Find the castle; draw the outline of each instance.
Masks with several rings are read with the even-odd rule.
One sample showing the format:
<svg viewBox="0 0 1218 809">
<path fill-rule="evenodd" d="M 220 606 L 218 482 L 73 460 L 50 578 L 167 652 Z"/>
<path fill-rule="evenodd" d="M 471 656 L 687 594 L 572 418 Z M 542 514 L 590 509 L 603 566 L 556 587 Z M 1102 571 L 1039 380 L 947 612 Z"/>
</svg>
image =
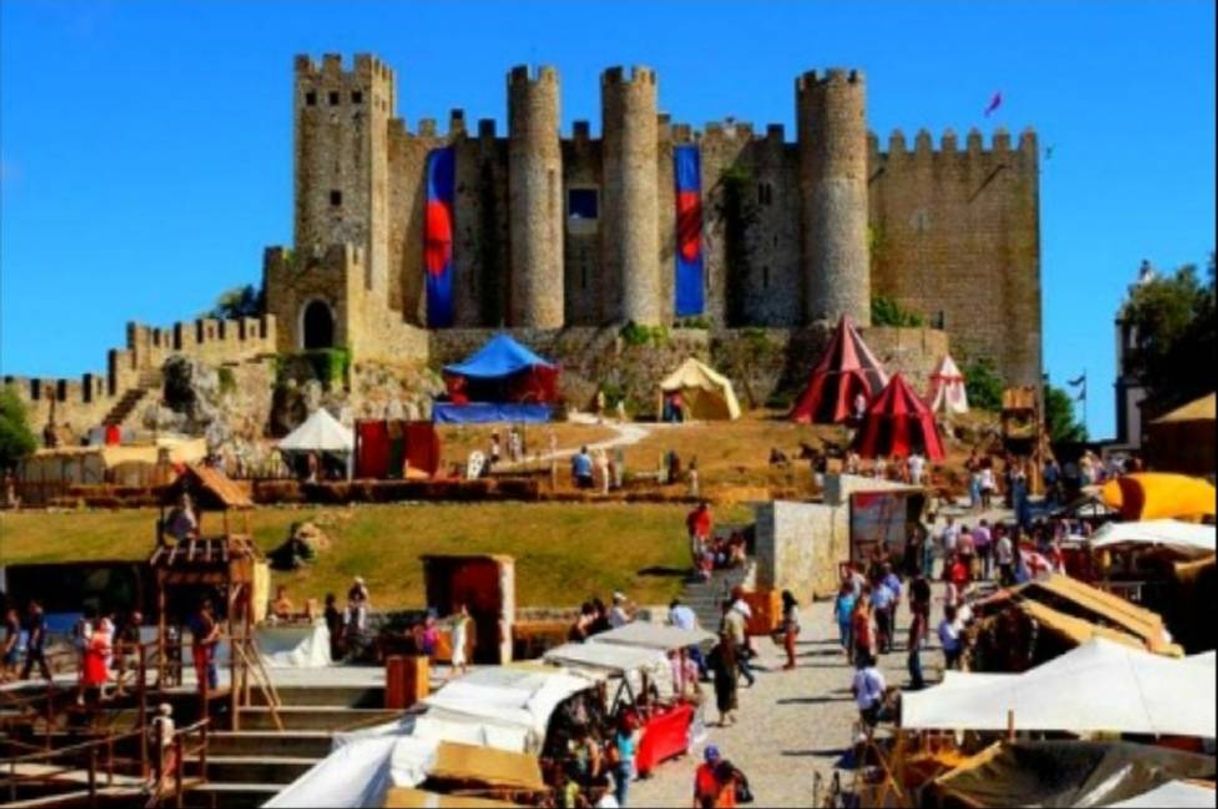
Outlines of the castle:
<svg viewBox="0 0 1218 809">
<path fill-rule="evenodd" d="M 462 110 L 453 110 L 445 133 L 427 118 L 410 127 L 396 112 L 396 75 L 374 55 L 357 55 L 349 66 L 336 54 L 296 57 L 294 74 L 294 247 L 268 247 L 262 263 L 266 313 L 260 321 L 222 323 L 202 320 L 161 330 L 129 325 L 127 349 L 111 353 L 106 383 L 87 375 L 82 385 L 117 398 L 167 354 L 214 346 L 224 358 L 345 346 L 354 359 L 382 362 L 433 361 L 478 329 L 509 328 L 547 344 L 570 330 L 684 325 L 720 334 L 759 329 L 795 333 L 848 315 L 868 326 L 873 296 L 886 296 L 946 333 L 958 355 L 990 358 L 1009 384 L 1039 384 L 1041 351 L 1038 149 L 1035 134 L 995 132 L 988 147 L 975 129 L 961 142 L 948 130 L 936 147 L 927 131 L 918 132 L 911 147 L 899 131 L 882 144 L 867 130 L 865 80 L 859 71 L 808 72 L 795 79 L 796 139 L 773 123 L 762 132 L 732 119 L 695 129 L 660 112 L 657 73 L 645 67 L 611 68 L 601 74 L 602 131 L 595 137 L 587 121 L 576 121 L 568 138 L 560 133 L 560 80 L 556 69 L 516 67 L 507 74 L 507 137 L 487 118 L 470 131 Z M 73 386 L 78 382 L 32 382 L 30 388 Z M 435 172 L 441 153 L 450 176 Z M 437 318 L 434 305 L 441 294 L 446 310 Z"/>
</svg>

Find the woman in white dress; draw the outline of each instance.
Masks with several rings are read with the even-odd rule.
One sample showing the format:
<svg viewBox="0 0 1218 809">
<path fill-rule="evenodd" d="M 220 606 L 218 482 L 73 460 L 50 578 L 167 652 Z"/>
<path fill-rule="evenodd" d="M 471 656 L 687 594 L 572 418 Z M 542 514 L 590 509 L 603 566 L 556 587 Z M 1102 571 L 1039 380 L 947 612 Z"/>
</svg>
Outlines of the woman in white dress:
<svg viewBox="0 0 1218 809">
<path fill-rule="evenodd" d="M 469 626 L 471 620 L 464 604 L 458 604 L 452 620 L 451 641 L 452 652 L 451 657 L 451 676 L 459 672 L 463 674 L 467 671 L 467 663 L 466 650 Z"/>
</svg>

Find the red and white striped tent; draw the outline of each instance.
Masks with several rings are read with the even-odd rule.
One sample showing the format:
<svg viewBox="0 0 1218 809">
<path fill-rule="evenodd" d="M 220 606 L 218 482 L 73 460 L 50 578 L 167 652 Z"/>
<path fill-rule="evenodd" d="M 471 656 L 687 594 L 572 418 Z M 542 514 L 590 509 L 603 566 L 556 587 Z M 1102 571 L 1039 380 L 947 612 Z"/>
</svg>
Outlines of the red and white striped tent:
<svg viewBox="0 0 1218 809">
<path fill-rule="evenodd" d="M 944 355 L 930 376 L 928 392 L 926 399 L 932 411 L 961 414 L 969 411 L 964 377 L 950 355 Z"/>
<path fill-rule="evenodd" d="M 868 409 L 853 443 L 853 448 L 862 457 L 897 456 L 906 457 L 916 450 L 930 460 L 943 460 L 945 454 L 932 411 L 905 381 L 901 374 L 897 372 Z"/>
<path fill-rule="evenodd" d="M 888 378 L 882 366 L 863 341 L 849 316 L 843 315 L 822 357 L 812 372 L 808 385 L 800 395 L 790 415 L 791 419 L 799 423 L 829 424 L 842 422 L 851 417 L 854 399 L 861 391 L 869 402 L 887 385 Z"/>
</svg>

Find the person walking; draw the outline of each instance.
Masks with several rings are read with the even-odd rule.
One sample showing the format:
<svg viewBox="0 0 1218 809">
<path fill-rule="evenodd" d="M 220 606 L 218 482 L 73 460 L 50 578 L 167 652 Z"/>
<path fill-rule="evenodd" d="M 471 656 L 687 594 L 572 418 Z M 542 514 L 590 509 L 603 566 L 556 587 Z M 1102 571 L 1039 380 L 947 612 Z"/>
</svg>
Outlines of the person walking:
<svg viewBox="0 0 1218 809">
<path fill-rule="evenodd" d="M 629 785 L 635 773 L 635 758 L 639 732 L 625 714 L 619 722 L 612 741 L 615 752 L 612 768 L 615 789 L 614 796 L 619 807 L 626 807 Z"/>
<path fill-rule="evenodd" d="M 875 633 L 872 619 L 870 602 L 872 591 L 870 584 L 864 586 L 862 592 L 856 601 L 851 620 L 851 632 L 852 650 L 851 661 L 856 664 L 875 655 Z"/>
<path fill-rule="evenodd" d="M 33 666 L 37 665 L 44 679 L 51 682 L 52 676 L 44 653 L 47 627 L 44 610 L 38 601 L 33 600 L 28 604 L 25 628 L 27 633 L 26 658 L 19 679 L 24 680 L 28 679 L 32 671 Z"/>
<path fill-rule="evenodd" d="M 883 676 L 876 666 L 876 660 L 872 657 L 866 657 L 861 661 L 854 675 L 851 690 L 855 698 L 864 732 L 871 732 L 882 718 L 887 685 Z"/>
<path fill-rule="evenodd" d="M 834 602 L 834 614 L 839 632 L 840 643 L 847 656 L 848 662 L 852 657 L 852 619 L 857 599 L 853 585 L 849 580 L 843 580 Z"/>
<path fill-rule="evenodd" d="M 723 762 L 722 756 L 718 747 L 712 744 L 706 747 L 703 754 L 704 762 L 698 766 L 695 772 L 693 796 L 693 809 L 718 809 L 735 806 L 735 783 L 724 784 L 720 776 L 720 766 Z"/>
<path fill-rule="evenodd" d="M 705 545 L 709 541 L 713 528 L 713 519 L 708 502 L 704 500 L 686 515 L 686 524 L 692 563 L 695 570 L 699 567 L 702 557 Z"/>
<path fill-rule="evenodd" d="M 910 676 L 911 689 L 920 690 L 925 687 L 920 655 L 922 646 L 926 638 L 928 618 L 927 614 L 920 609 L 914 609 L 912 614 L 909 632 L 907 666 Z"/>
<path fill-rule="evenodd" d="M 893 629 L 890 610 L 897 597 L 882 579 L 874 582 L 869 599 L 872 616 L 875 624 L 876 632 L 875 643 L 878 655 L 891 651 Z"/>
<path fill-rule="evenodd" d="M 698 618 L 693 609 L 686 605 L 678 598 L 674 598 L 669 604 L 668 622 L 673 626 L 690 631 L 698 629 Z M 696 665 L 701 679 L 707 679 L 709 675 L 706 660 L 699 645 L 692 645 L 686 648 L 687 657 Z"/>
<path fill-rule="evenodd" d="M 464 603 L 457 604 L 452 618 L 451 635 L 451 669 L 450 676 L 458 673 L 463 674 L 468 671 L 466 650 L 469 633 L 470 616 Z"/>
<path fill-rule="evenodd" d="M 798 602 L 789 590 L 783 590 L 781 596 L 783 607 L 782 627 L 784 646 L 787 656 L 787 662 L 783 668 L 789 670 L 795 668 L 795 644 L 800 632 L 798 609 Z"/>
<path fill-rule="evenodd" d="M 597 448 L 595 458 L 596 470 L 601 482 L 601 494 L 608 495 L 611 483 L 610 467 L 608 455 L 603 448 Z"/>
<path fill-rule="evenodd" d="M 960 636 L 960 629 L 956 622 L 957 616 L 957 609 L 955 605 L 945 605 L 944 616 L 938 627 L 938 635 L 944 656 L 944 669 L 957 669 L 962 652 L 962 640 Z"/>
<path fill-rule="evenodd" d="M 708 663 L 713 674 L 717 708 L 719 712 L 719 726 L 724 727 L 735 722 L 735 714 L 738 703 L 738 683 L 739 671 L 737 657 L 737 648 L 730 631 L 725 630 L 720 633 L 718 642 L 708 655 Z"/>
<path fill-rule="evenodd" d="M 971 531 L 973 545 L 981 579 L 987 581 L 991 580 L 992 574 L 993 542 L 992 532 L 987 519 L 980 519 L 978 526 Z"/>
<path fill-rule="evenodd" d="M 1014 546 L 1011 538 L 1005 530 L 1001 530 L 994 544 L 994 558 L 997 564 L 999 575 L 999 582 L 1002 587 L 1010 587 L 1015 583 L 1014 568 Z"/>
</svg>

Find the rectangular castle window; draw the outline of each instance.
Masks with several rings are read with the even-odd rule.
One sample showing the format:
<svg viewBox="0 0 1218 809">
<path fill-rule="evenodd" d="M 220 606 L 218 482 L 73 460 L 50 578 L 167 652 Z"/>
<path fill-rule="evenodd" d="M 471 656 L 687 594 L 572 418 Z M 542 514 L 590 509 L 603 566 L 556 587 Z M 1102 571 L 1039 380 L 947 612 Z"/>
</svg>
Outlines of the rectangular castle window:
<svg viewBox="0 0 1218 809">
<path fill-rule="evenodd" d="M 331 206 L 341 206 L 342 202 L 342 192 L 338 190 L 331 190 L 329 194 L 329 198 Z"/>
<path fill-rule="evenodd" d="M 307 106 L 315 106 L 317 102 L 317 95 L 315 91 L 308 91 L 305 95 L 305 102 Z"/>
<path fill-rule="evenodd" d="M 351 103 L 357 105 L 362 104 L 362 91 L 355 90 L 351 94 Z"/>
<path fill-rule="evenodd" d="M 340 96 L 339 92 L 335 91 L 330 91 L 328 95 L 329 102 L 330 106 L 337 106 L 340 101 Z"/>
<path fill-rule="evenodd" d="M 599 217 L 599 193 L 597 188 L 591 187 L 573 187 L 568 189 L 567 196 L 567 215 L 568 227 L 571 232 L 577 234 L 588 234 L 597 232 L 597 224 Z"/>
</svg>

